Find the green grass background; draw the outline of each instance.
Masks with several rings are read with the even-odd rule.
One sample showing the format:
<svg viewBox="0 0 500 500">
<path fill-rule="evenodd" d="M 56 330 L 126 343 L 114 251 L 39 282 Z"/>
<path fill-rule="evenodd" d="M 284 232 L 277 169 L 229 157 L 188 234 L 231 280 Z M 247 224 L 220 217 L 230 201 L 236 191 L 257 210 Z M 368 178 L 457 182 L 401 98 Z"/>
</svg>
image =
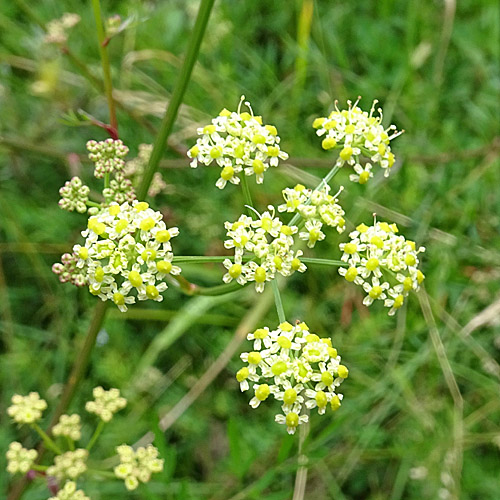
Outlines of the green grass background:
<svg viewBox="0 0 500 500">
<path fill-rule="evenodd" d="M 500 499 L 500 330 L 499 51 L 499 5 L 496 0 L 339 2 L 325 1 L 218 0 L 166 155 L 182 167 L 162 169 L 169 190 L 154 202 L 169 223 L 182 229 L 173 246 L 177 255 L 222 254 L 223 222 L 240 216 L 243 204 L 242 192 L 231 185 L 222 192 L 215 188 L 216 169 L 190 169 L 182 152 L 194 142 L 196 128 L 225 107 L 234 109 L 243 93 L 266 122 L 275 124 L 292 159 L 287 166 L 269 171 L 262 188 L 250 183 L 257 209 L 279 202 L 281 189 L 299 180 L 312 186 L 325 172 L 330 155 L 322 151 L 311 127 L 313 118 L 328 113 L 337 98 L 342 105 L 361 94 L 365 110 L 378 97 L 386 119 L 407 131 L 392 144 L 399 162 L 389 179 L 377 177 L 366 188 L 349 184 L 344 170 L 333 181 L 348 186 L 342 198 L 349 225 L 370 221 L 374 211 L 382 219 L 397 222 L 403 234 L 428 248 L 422 262 L 432 313 L 425 316 L 417 296 L 393 319 L 380 306 L 362 307 L 360 291 L 343 281 L 334 268 L 313 268 L 287 281 L 283 299 L 289 319 L 303 318 L 317 334 L 331 336 L 351 374 L 342 387 L 345 398 L 340 412 L 313 419 L 303 450 L 309 461 L 306 499 L 359 499 L 382 500 L 452 498 L 490 500 Z M 103 130 L 62 125 L 62 116 L 81 107 L 103 121 L 108 119 L 105 99 L 66 55 L 41 43 L 43 32 L 36 20 L 45 23 L 66 11 L 79 13 L 83 19 L 70 36 L 69 47 L 100 82 L 102 78 L 90 2 L 45 0 L 31 3 L 32 19 L 13 0 L 0 4 L 0 244 L 0 451 L 15 439 L 32 446 L 36 437 L 10 424 L 4 414 L 13 393 L 40 392 L 53 409 L 86 330 L 95 301 L 88 292 L 61 285 L 49 267 L 76 241 L 86 217 L 63 212 L 57 207 L 58 189 L 73 172 L 67 153 L 85 154 L 85 141 L 106 138 Z M 233 378 L 244 343 L 227 364 L 215 361 L 231 340 L 243 316 L 258 307 L 258 296 L 250 289 L 220 298 L 188 298 L 171 287 L 160 305 L 142 304 L 126 315 L 110 312 L 71 411 L 80 411 L 95 385 L 119 387 L 131 403 L 108 427 L 94 453 L 104 460 L 118 443 L 132 443 L 157 424 L 215 364 L 223 369 L 164 434 L 157 431 L 156 442 L 166 461 L 165 471 L 135 493 L 126 493 L 121 482 L 87 482 L 84 491 L 94 499 L 291 499 L 297 466 L 298 436 L 291 437 L 272 420 L 279 407 L 268 403 L 253 411 Z M 103 3 L 104 13 L 134 16 L 135 22 L 110 44 L 120 135 L 134 155 L 141 142 L 151 143 L 176 79 L 199 3 L 194 1 L 142 2 L 126 0 Z M 223 270 L 216 264 L 183 267 L 186 278 L 204 285 L 218 285 Z M 310 255 L 336 259 L 341 238 L 332 233 Z M 5 497 L 9 481 L 3 450 L 0 456 L 0 497 Z M 258 318 L 258 326 L 278 324 L 273 303 Z M 49 497 L 43 484 L 34 484 L 23 498 L 37 500 Z M 87 163 L 75 167 L 90 181 L 91 169 Z M 47 92 L 34 92 L 36 82 L 45 81 Z M 85 417 L 84 434 L 92 431 L 93 419 Z M 150 126 L 139 125 L 123 107 Z"/>
</svg>

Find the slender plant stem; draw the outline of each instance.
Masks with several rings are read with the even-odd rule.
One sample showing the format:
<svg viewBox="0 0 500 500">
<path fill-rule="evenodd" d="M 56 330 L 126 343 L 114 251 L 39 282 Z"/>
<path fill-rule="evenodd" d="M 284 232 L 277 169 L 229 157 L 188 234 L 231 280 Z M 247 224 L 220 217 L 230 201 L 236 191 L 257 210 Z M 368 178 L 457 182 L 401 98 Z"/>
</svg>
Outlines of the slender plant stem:
<svg viewBox="0 0 500 500">
<path fill-rule="evenodd" d="M 199 264 L 204 263 L 222 263 L 225 259 L 234 260 L 234 255 L 230 255 L 228 256 L 173 256 L 173 263 Z M 347 263 L 339 260 L 317 258 L 301 257 L 300 260 L 306 264 L 316 265 L 337 266 L 347 266 Z M 252 260 L 252 256 L 243 256 L 242 260 L 247 261 Z"/>
<path fill-rule="evenodd" d="M 279 288 L 279 286 L 277 278 L 276 278 L 272 280 L 272 285 L 274 296 L 277 312 L 280 323 L 282 323 L 286 321 L 286 317 Z"/>
<path fill-rule="evenodd" d="M 32 464 L 31 466 L 31 470 L 32 469 L 39 472 L 45 472 L 48 468 L 48 466 L 45 466 L 36 464 Z"/>
<path fill-rule="evenodd" d="M 167 145 L 167 140 L 170 134 L 189 82 L 193 68 L 198 56 L 199 51 L 205 32 L 210 14 L 215 0 L 201 0 L 201 2 L 192 35 L 191 35 L 185 58 L 175 87 L 162 122 L 160 130 L 155 140 L 149 163 L 145 170 L 141 185 L 138 191 L 138 198 L 143 200 L 146 196 L 154 174 L 158 168 L 160 160 L 164 152 Z"/>
<path fill-rule="evenodd" d="M 247 206 L 247 210 L 251 218 L 255 215 L 253 211 L 248 207 L 253 207 L 253 203 L 251 194 L 246 176 L 243 171 L 243 173 L 241 177 L 241 183 L 245 201 L 245 203 Z"/>
<path fill-rule="evenodd" d="M 89 362 L 91 353 L 95 343 L 98 334 L 102 326 L 107 308 L 108 302 L 101 301 L 95 306 L 94 315 L 89 326 L 83 345 L 79 351 L 79 353 L 67 382 L 64 388 L 63 393 L 51 421 L 49 428 L 51 428 L 56 424 L 60 417 L 67 409 L 73 398 L 77 388 L 84 375 Z"/>
<path fill-rule="evenodd" d="M 306 456 L 303 451 L 303 445 L 306 438 L 309 432 L 309 424 L 308 422 L 300 426 L 299 431 L 299 440 L 298 459 L 299 467 L 297 471 L 295 483 L 294 488 L 293 500 L 303 500 L 305 497 L 305 493 L 307 481 L 307 475 L 308 471 L 307 464 L 308 460 Z"/>
<path fill-rule="evenodd" d="M 108 189 L 110 186 L 110 174 L 108 173 L 107 172 L 104 176 L 104 189 Z"/>
<path fill-rule="evenodd" d="M 69 448 L 72 452 L 73 451 L 75 450 L 75 444 L 73 440 L 68 436 L 66 436 L 66 440 Z"/>
<path fill-rule="evenodd" d="M 110 471 L 104 471 L 96 469 L 87 469 L 87 471 L 90 475 L 91 474 L 102 477 L 112 479 L 116 479 L 116 477 L 114 473 Z"/>
<path fill-rule="evenodd" d="M 349 265 L 345 262 L 338 260 L 325 259 L 317 258 L 305 258 L 305 257 L 300 259 L 303 263 L 307 264 L 318 265 L 336 266 L 339 267 L 346 266 Z"/>
<path fill-rule="evenodd" d="M 46 447 L 51 450 L 58 455 L 59 455 L 63 452 L 61 450 L 56 444 L 41 428 L 37 423 L 32 423 L 31 426 L 40 436 L 42 439 Z"/>
<path fill-rule="evenodd" d="M 102 431 L 104 429 L 105 423 L 103 420 L 100 420 L 86 448 L 89 452 L 90 451 L 96 442 Z"/>
<path fill-rule="evenodd" d="M 314 190 L 319 190 L 326 186 L 330 181 L 336 175 L 340 169 L 340 167 L 334 166 L 324 178 L 319 183 Z M 296 213 L 289 223 L 288 225 L 291 226 L 295 225 L 301 217 L 300 213 Z M 311 197 L 303 204 L 308 205 L 311 203 Z"/>
<path fill-rule="evenodd" d="M 109 110 L 110 122 L 111 127 L 117 130 L 118 126 L 116 115 L 115 105 L 113 97 L 113 90 L 109 58 L 106 45 L 104 43 L 106 38 L 102 20 L 100 0 L 92 0 L 93 11 L 96 24 L 100 55 L 104 79 L 104 87 Z"/>
</svg>

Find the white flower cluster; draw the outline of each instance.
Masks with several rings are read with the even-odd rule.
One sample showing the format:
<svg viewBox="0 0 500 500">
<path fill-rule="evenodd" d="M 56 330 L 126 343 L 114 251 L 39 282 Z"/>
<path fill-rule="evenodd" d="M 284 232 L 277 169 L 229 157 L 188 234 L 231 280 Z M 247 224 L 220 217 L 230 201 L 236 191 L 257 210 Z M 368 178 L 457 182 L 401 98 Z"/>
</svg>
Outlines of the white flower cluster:
<svg viewBox="0 0 500 500">
<path fill-rule="evenodd" d="M 24 474 L 28 472 L 32 466 L 38 455 L 37 451 L 33 449 L 26 449 L 18 442 L 12 442 L 9 446 L 6 456 L 8 462 L 7 471 L 11 474 L 19 473 Z"/>
<path fill-rule="evenodd" d="M 304 185 L 299 184 L 292 188 L 286 188 L 282 192 L 285 203 L 278 207 L 278 211 L 292 213 L 297 212 L 305 221 L 305 231 L 299 232 L 299 238 L 306 241 L 309 248 L 313 248 L 317 242 L 324 239 L 325 235 L 322 231 L 323 224 L 336 228 L 339 233 L 343 232 L 345 228 L 344 210 L 338 203 L 337 195 L 343 190 L 343 186 L 335 196 L 330 195 L 330 186 L 327 185 L 318 190 L 306 189 Z"/>
<path fill-rule="evenodd" d="M 100 386 L 93 389 L 93 394 L 94 400 L 86 403 L 85 409 L 90 413 L 96 414 L 99 418 L 105 422 L 109 422 L 113 417 L 113 415 L 125 407 L 127 403 L 126 399 L 120 396 L 120 390 L 113 388 L 107 391 Z"/>
<path fill-rule="evenodd" d="M 81 233 L 86 240 L 84 244 L 73 246 L 73 254 L 77 256 L 76 270 L 85 276 L 85 282 L 89 287 L 91 293 L 100 297 L 103 301 L 112 300 L 123 313 L 127 310 L 127 305 L 135 303 L 136 299 L 162 301 L 161 293 L 168 288 L 164 280 L 169 275 L 178 275 L 181 271 L 179 267 L 172 265 L 173 254 L 170 239 L 180 234 L 177 227 L 167 228 L 162 219 L 162 214 L 151 209 L 147 203 L 134 201 L 131 205 L 127 202 L 120 205 L 114 203 L 88 219 L 88 229 Z M 61 271 L 60 278 L 70 273 L 68 269 L 57 266 L 56 272 Z M 137 296 L 131 295 L 134 290 Z"/>
<path fill-rule="evenodd" d="M 263 292 L 266 282 L 274 279 L 276 273 L 286 276 L 290 276 L 296 271 L 305 272 L 307 266 L 299 260 L 303 251 L 293 251 L 294 240 L 293 235 L 299 231 L 296 226 L 288 226 L 282 223 L 279 218 L 275 217 L 274 208 L 270 206 L 268 211 L 264 212 L 257 220 L 245 215 L 241 215 L 237 222 L 225 222 L 228 239 L 224 243 L 225 248 L 235 250 L 234 262 L 227 258 L 222 262 L 228 271 L 223 277 L 223 282 L 228 283 L 235 280 L 241 285 L 254 281 L 257 292 Z M 244 262 L 243 258 L 246 252 L 250 253 L 250 261 Z"/>
<path fill-rule="evenodd" d="M 390 309 L 388 315 L 393 315 L 403 304 L 405 298 L 411 290 L 418 291 L 420 285 L 425 278 L 424 274 L 418 269 L 419 261 L 418 254 L 425 251 L 424 247 L 417 248 L 414 242 L 406 239 L 401 235 L 397 235 L 398 229 L 396 224 L 389 224 L 385 222 L 375 222 L 373 226 L 359 225 L 356 230 L 350 233 L 350 242 L 340 244 L 340 249 L 343 253 L 341 260 L 348 264 L 349 268 L 340 268 L 339 272 L 348 281 L 362 286 L 367 294 L 363 301 L 364 305 L 370 305 L 376 300 L 384 301 L 384 306 Z"/>
<path fill-rule="evenodd" d="M 16 422 L 22 424 L 31 424 L 36 422 L 41 419 L 43 411 L 47 408 L 47 404 L 45 400 L 41 399 L 37 392 L 32 392 L 26 396 L 22 396 L 17 394 L 13 395 L 11 399 L 12 405 L 7 410 L 7 414 Z"/>
<path fill-rule="evenodd" d="M 58 492 L 56 496 L 50 497 L 49 500 L 91 500 L 85 494 L 82 490 L 77 490 L 77 486 L 75 482 L 69 481 L 65 483 L 63 488 Z"/>
<path fill-rule="evenodd" d="M 61 197 L 59 201 L 59 205 L 63 210 L 72 211 L 76 211 L 80 213 L 85 213 L 87 210 L 88 195 L 90 190 L 88 186 L 84 185 L 82 181 L 79 177 L 75 176 L 71 180 L 66 182 L 64 186 L 60 188 L 59 193 Z"/>
<path fill-rule="evenodd" d="M 54 464 L 47 469 L 47 475 L 55 477 L 60 480 L 67 479 L 76 479 L 88 469 L 86 463 L 89 453 L 86 449 L 77 449 L 73 451 L 69 451 L 60 455 L 55 456 L 54 460 Z"/>
<path fill-rule="evenodd" d="M 101 178 L 105 176 L 103 175 L 121 171 L 125 164 L 124 157 L 129 153 L 129 148 L 120 140 L 116 140 L 109 138 L 104 141 L 99 141 L 91 140 L 87 142 L 86 146 L 89 152 L 89 159 L 95 163 L 95 169 L 94 174 L 96 178 Z"/>
<path fill-rule="evenodd" d="M 391 168 L 394 164 L 395 158 L 390 147 L 390 141 L 402 133 L 396 131 L 395 125 L 391 125 L 385 130 L 381 123 L 383 117 L 381 108 L 377 110 L 380 115 L 374 116 L 375 107 L 378 101 L 374 101 L 369 114 L 357 106 L 359 99 L 353 104 L 348 100 L 349 109 L 340 111 L 335 103 L 335 110 L 327 117 L 316 118 L 312 126 L 317 130 L 317 136 L 323 137 L 322 146 L 326 151 L 335 148 L 341 149 L 336 165 L 340 166 L 347 164 L 353 166 L 355 173 L 350 175 L 350 180 L 364 185 L 373 176 L 372 165 L 368 162 L 363 168 L 360 158 L 362 156 L 368 159 L 373 163 L 378 163 L 384 171 L 384 175 L 388 176 Z"/>
<path fill-rule="evenodd" d="M 289 155 L 280 149 L 280 139 L 276 128 L 271 125 L 263 125 L 262 117 L 254 115 L 248 102 L 245 103 L 251 112 L 240 112 L 241 102 L 237 112 L 231 112 L 225 109 L 220 112 L 219 116 L 213 119 L 211 124 L 197 130 L 198 135 L 201 136 L 193 147 L 189 150 L 188 155 L 192 160 L 190 164 L 195 169 L 199 163 L 207 166 L 215 162 L 222 170 L 216 186 L 222 190 L 228 182 L 235 184 L 240 182 L 239 174 L 243 171 L 246 176 L 255 175 L 257 184 L 263 183 L 265 171 L 271 166 L 277 167 L 280 159 L 285 161 Z"/>
<path fill-rule="evenodd" d="M 45 43 L 49 43 L 62 44 L 66 43 L 68 36 L 68 31 L 73 27 L 80 22 L 81 19 L 79 15 L 74 13 L 64 13 L 60 19 L 55 19 L 49 22 L 46 27 L 47 33 L 44 39 Z"/>
<path fill-rule="evenodd" d="M 298 322 L 293 326 L 287 322 L 280 324 L 276 330 L 270 331 L 267 327 L 258 329 L 246 337 L 253 342 L 253 351 L 244 353 L 240 357 L 247 364 L 235 374 L 242 391 L 248 390 L 252 381 L 254 396 L 250 401 L 251 407 L 256 408 L 271 395 L 281 403 L 282 412 L 275 416 L 276 422 L 286 425 L 289 434 L 293 434 L 298 426 L 308 421 L 308 416 L 304 407 L 310 410 L 316 408 L 319 414 L 325 414 L 328 404 L 334 412 L 340 407 L 343 396 L 336 391 L 339 386 L 348 375 L 348 369 L 340 363 L 341 359 L 329 338 L 322 338 L 311 332 L 306 324 Z"/>
<path fill-rule="evenodd" d="M 52 434 L 55 436 L 64 436 L 73 440 L 74 441 L 78 441 L 81 437 L 81 419 L 79 415 L 77 414 L 68 415 L 64 414 L 60 416 L 58 423 L 52 428 Z"/>
<path fill-rule="evenodd" d="M 158 449 L 150 444 L 147 448 L 141 447 L 134 452 L 132 447 L 125 445 L 120 445 L 116 450 L 120 459 L 120 464 L 114 468 L 114 473 L 119 479 L 123 479 L 127 490 L 135 490 L 138 486 L 140 482 L 147 483 L 150 479 L 152 473 L 157 473 L 163 471 L 164 460 L 158 457 Z"/>
<path fill-rule="evenodd" d="M 87 285 L 87 268 L 84 266 L 77 266 L 81 259 L 76 253 L 66 253 L 61 256 L 61 263 L 54 263 L 51 270 L 58 276 L 61 283 L 69 282 L 76 286 L 82 286 Z"/>
<path fill-rule="evenodd" d="M 131 179 L 133 184 L 137 187 L 141 183 L 145 168 L 149 161 L 153 149 L 153 145 L 147 144 L 140 144 L 139 149 L 138 156 L 126 162 L 123 172 L 125 176 Z M 148 197 L 154 197 L 163 191 L 164 191 L 167 186 L 160 172 L 155 172 L 148 191 Z"/>
</svg>

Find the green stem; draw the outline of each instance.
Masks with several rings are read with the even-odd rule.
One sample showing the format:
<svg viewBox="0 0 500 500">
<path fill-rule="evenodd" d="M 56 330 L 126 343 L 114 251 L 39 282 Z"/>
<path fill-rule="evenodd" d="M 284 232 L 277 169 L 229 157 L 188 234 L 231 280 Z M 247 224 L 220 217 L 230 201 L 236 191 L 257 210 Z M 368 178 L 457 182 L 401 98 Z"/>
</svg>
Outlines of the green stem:
<svg viewBox="0 0 500 500">
<path fill-rule="evenodd" d="M 105 423 L 103 420 L 100 420 L 86 448 L 89 452 L 90 451 L 96 442 L 102 431 L 104 429 Z"/>
<path fill-rule="evenodd" d="M 45 466 L 36 464 L 32 464 L 30 468 L 36 471 L 43 472 L 45 472 L 48 468 L 48 466 Z"/>
<path fill-rule="evenodd" d="M 286 317 L 279 288 L 279 286 L 277 278 L 276 278 L 272 280 L 272 285 L 274 296 L 277 312 L 280 323 L 282 323 L 286 321 Z"/>
<path fill-rule="evenodd" d="M 179 264 L 183 263 L 188 264 L 215 263 L 222 263 L 225 259 L 234 260 L 234 255 L 229 255 L 227 256 L 174 256 L 172 260 L 175 263 Z M 302 257 L 300 260 L 306 264 L 333 266 L 345 266 L 348 264 L 340 260 Z M 250 261 L 255 257 L 247 255 L 242 258 L 243 261 Z"/>
<path fill-rule="evenodd" d="M 219 263 L 223 262 L 225 259 L 234 260 L 236 256 L 232 255 L 226 256 L 174 256 L 172 260 L 175 263 L 189 263 L 193 264 L 204 263 L 213 263 L 211 262 Z M 248 261 L 253 259 L 253 256 L 246 255 L 242 257 L 242 261 Z"/>
<path fill-rule="evenodd" d="M 67 409 L 73 398 L 77 388 L 84 375 L 89 362 L 91 353 L 96 341 L 97 336 L 102 326 L 107 308 L 108 302 L 101 301 L 95 306 L 94 315 L 88 329 L 82 348 L 78 350 L 78 354 L 67 382 L 64 388 L 63 393 L 51 421 L 49 428 L 56 424 L 60 417 Z"/>
<path fill-rule="evenodd" d="M 73 440 L 68 436 L 66 436 L 66 440 L 70 451 L 74 451 L 75 449 L 75 444 Z"/>
<path fill-rule="evenodd" d="M 349 265 L 347 263 L 339 260 L 324 259 L 318 258 L 303 258 L 299 259 L 304 263 L 307 264 L 320 265 L 335 266 L 340 267 Z"/>
<path fill-rule="evenodd" d="M 143 177 L 138 193 L 138 198 L 143 200 L 146 196 L 154 174 L 158 168 L 160 160 L 165 150 L 167 144 L 167 140 L 170 134 L 189 82 L 194 65 L 197 59 L 200 47 L 203 39 L 210 14 L 215 0 L 201 0 L 201 2 L 192 35 L 190 38 L 185 59 L 180 72 L 175 88 L 173 92 L 159 132 L 156 138 L 150 160 Z"/>
<path fill-rule="evenodd" d="M 40 436 L 42 439 L 46 447 L 51 450 L 57 455 L 61 455 L 62 451 L 56 444 L 41 428 L 37 423 L 32 423 L 31 426 Z"/>
<path fill-rule="evenodd" d="M 341 167 L 334 166 L 324 178 L 319 183 L 314 190 L 319 190 L 326 186 L 335 175 L 337 174 Z M 295 225 L 301 217 L 300 213 L 296 213 L 289 223 L 288 225 L 291 226 Z M 308 205 L 311 203 L 311 197 L 303 204 Z"/>
<path fill-rule="evenodd" d="M 89 200 L 89 201 L 86 202 L 86 205 L 90 207 L 93 207 L 102 208 L 102 204 L 94 202 L 93 202 Z"/>
<path fill-rule="evenodd" d="M 109 173 L 105 173 L 104 178 L 104 189 L 108 189 L 110 186 L 110 175 Z"/>
<path fill-rule="evenodd" d="M 116 479 L 116 477 L 114 473 L 109 471 L 103 471 L 95 469 L 87 469 L 87 472 L 90 474 L 96 475 L 102 477 L 108 478 L 111 479 Z"/>
<path fill-rule="evenodd" d="M 253 207 L 253 203 L 251 194 L 246 176 L 243 171 L 243 173 L 241 177 L 241 183 L 245 201 L 245 202 L 249 214 L 252 219 L 255 214 L 249 207 Z"/>
<path fill-rule="evenodd" d="M 117 130 L 118 126 L 113 95 L 113 90 L 109 59 L 106 45 L 104 43 L 106 38 L 101 13 L 100 0 L 92 0 L 92 3 L 96 25 L 99 44 L 99 49 L 104 79 L 104 87 L 108 105 L 110 118 L 110 123 L 111 127 Z"/>
</svg>

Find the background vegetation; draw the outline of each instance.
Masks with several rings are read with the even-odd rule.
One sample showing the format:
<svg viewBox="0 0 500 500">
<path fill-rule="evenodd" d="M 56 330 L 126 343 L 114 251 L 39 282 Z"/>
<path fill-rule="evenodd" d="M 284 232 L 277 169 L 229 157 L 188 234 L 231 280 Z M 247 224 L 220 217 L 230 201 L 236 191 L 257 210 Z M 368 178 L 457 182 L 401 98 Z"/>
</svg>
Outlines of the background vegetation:
<svg viewBox="0 0 500 500">
<path fill-rule="evenodd" d="M 174 250 L 180 255 L 222 254 L 223 222 L 239 216 L 243 203 L 241 191 L 230 186 L 221 193 L 215 187 L 216 169 L 190 169 L 183 153 L 193 142 L 196 128 L 224 107 L 234 109 L 244 93 L 265 120 L 276 125 L 291 159 L 286 167 L 270 171 L 262 188 L 251 187 L 258 208 L 278 202 L 280 190 L 300 178 L 312 186 L 330 164 L 311 128 L 312 118 L 329 112 L 336 98 L 341 104 L 362 94 L 365 109 L 378 97 L 384 109 L 386 125 L 393 122 L 407 132 L 393 144 L 399 163 L 389 179 L 377 178 L 366 187 L 350 186 L 342 199 L 350 225 L 371 220 L 372 214 L 397 222 L 404 234 L 427 247 L 423 266 L 429 300 L 414 296 L 396 318 L 389 318 L 381 307 L 363 308 L 359 291 L 342 280 L 335 269 L 315 268 L 287 282 L 283 297 L 289 319 L 304 318 L 315 332 L 331 336 L 351 373 L 343 385 L 344 405 L 333 417 L 314 418 L 302 451 L 307 455 L 309 472 L 305 499 L 424 499 L 453 498 L 491 500 L 499 499 L 500 417 L 499 379 L 500 315 L 499 75 L 499 6 L 497 0 L 337 2 L 323 0 L 238 2 L 218 0 L 174 132 L 163 174 L 169 189 L 155 201 L 169 223 L 182 228 Z M 53 409 L 90 319 L 94 299 L 87 291 L 61 285 L 49 268 L 77 239 L 85 218 L 58 209 L 58 189 L 75 171 L 90 179 L 92 170 L 84 160 L 86 140 L 106 138 L 104 130 L 63 125 L 62 116 L 81 107 L 103 121 L 108 120 L 93 19 L 89 2 L 44 0 L 29 3 L 30 18 L 19 1 L 0 2 L 0 380 L 3 389 L 0 402 L 0 451 L 16 438 L 33 445 L 34 436 L 17 431 L 4 416 L 12 393 L 38 390 Z M 165 471 L 146 487 L 126 495 L 122 483 L 89 483 L 84 489 L 94 500 L 116 498 L 153 499 L 291 499 L 297 466 L 298 440 L 272 421 L 277 407 L 250 409 L 234 378 L 248 313 L 260 326 L 278 323 L 271 295 L 262 300 L 251 289 L 218 298 L 188 298 L 171 287 L 163 304 L 138 307 L 123 315 L 111 310 L 100 333 L 89 371 L 71 408 L 80 411 L 95 385 L 119 386 L 131 402 L 104 435 L 96 452 L 105 458 L 116 444 L 133 442 L 158 425 L 159 416 L 168 415 L 169 429 L 155 441 L 166 459 Z M 104 12 L 136 20 L 110 44 L 120 135 L 134 155 L 141 142 L 151 143 L 174 84 L 199 4 L 194 1 L 143 2 L 127 0 L 103 2 Z M 72 58 L 43 43 L 42 25 L 66 12 L 77 12 L 83 18 L 68 40 L 72 55 L 85 64 L 84 72 Z M 214 265 L 184 267 L 185 276 L 199 284 L 218 284 L 223 268 Z M 338 239 L 333 236 L 314 250 L 316 257 L 338 258 Z M 38 483 L 23 496 L 28 500 L 47 499 L 47 490 Z M 8 483 L 3 451 L 0 455 L 0 492 L 6 492 Z M 341 171 L 334 183 L 347 183 L 348 173 Z"/>
</svg>

